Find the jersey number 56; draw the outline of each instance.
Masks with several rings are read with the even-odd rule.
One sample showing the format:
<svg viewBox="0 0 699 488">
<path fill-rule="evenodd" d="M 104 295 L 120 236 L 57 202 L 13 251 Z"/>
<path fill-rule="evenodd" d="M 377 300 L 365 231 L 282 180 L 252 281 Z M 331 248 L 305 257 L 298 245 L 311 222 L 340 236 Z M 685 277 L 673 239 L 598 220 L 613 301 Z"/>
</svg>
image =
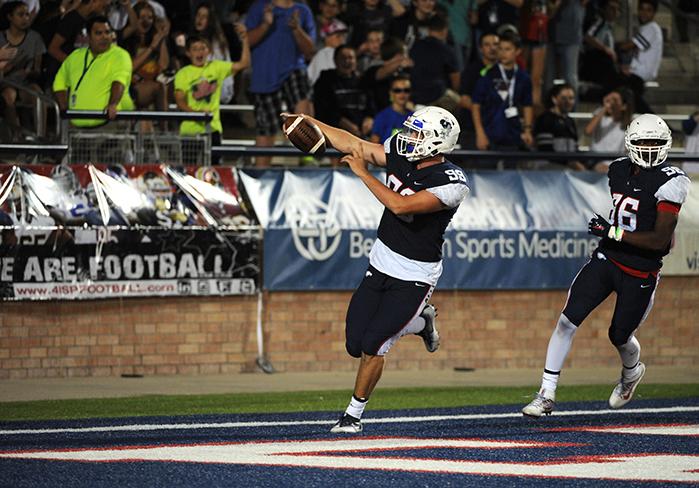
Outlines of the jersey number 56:
<svg viewBox="0 0 699 488">
<path fill-rule="evenodd" d="M 620 193 L 613 193 L 612 197 L 614 205 L 610 219 L 619 227 L 625 230 L 631 231 L 635 231 L 637 223 L 637 214 L 640 202 L 639 200 L 628 196 L 624 197 L 624 195 Z M 616 220 L 614 217 L 616 212 Z"/>
</svg>

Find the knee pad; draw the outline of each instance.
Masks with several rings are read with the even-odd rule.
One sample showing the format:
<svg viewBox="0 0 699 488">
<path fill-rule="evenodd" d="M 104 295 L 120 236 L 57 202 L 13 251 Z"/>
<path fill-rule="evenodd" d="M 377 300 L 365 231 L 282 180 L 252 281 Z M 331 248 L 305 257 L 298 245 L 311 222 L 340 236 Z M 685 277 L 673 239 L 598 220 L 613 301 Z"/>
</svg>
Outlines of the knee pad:
<svg viewBox="0 0 699 488">
<path fill-rule="evenodd" d="M 555 331 L 559 334 L 568 336 L 569 335 L 574 335 L 577 331 L 578 327 L 574 324 L 562 313 L 561 314 L 558 320 Z"/>
</svg>

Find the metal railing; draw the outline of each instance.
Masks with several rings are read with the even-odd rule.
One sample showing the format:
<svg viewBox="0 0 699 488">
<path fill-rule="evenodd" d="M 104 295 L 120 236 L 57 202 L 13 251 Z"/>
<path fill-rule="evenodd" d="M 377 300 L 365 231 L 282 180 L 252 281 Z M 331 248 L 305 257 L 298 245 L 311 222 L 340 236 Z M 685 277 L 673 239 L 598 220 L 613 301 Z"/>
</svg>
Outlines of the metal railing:
<svg viewBox="0 0 699 488">
<path fill-rule="evenodd" d="M 103 111 L 69 110 L 61 114 L 65 121 L 61 140 L 69 146 L 66 159 L 68 163 L 83 163 L 94 162 L 110 164 L 125 163 L 129 164 L 154 163 L 192 164 L 209 165 L 211 161 L 211 133 L 210 122 L 213 118 L 212 113 L 194 112 L 142 111 L 119 111 L 113 120 L 119 123 L 126 121 L 138 121 L 161 122 L 186 120 L 205 123 L 205 133 L 201 134 L 181 136 L 178 132 L 158 131 L 128 126 L 112 128 L 102 126 L 92 127 L 70 126 L 67 121 L 78 119 L 108 119 L 107 114 Z"/>
<path fill-rule="evenodd" d="M 63 156 L 68 150 L 68 144 L 0 144 L 0 154 L 7 154 L 11 155 L 24 154 L 47 155 Z"/>
<path fill-rule="evenodd" d="M 250 104 L 224 104 L 219 106 L 220 112 L 250 112 L 254 111 L 254 105 Z M 168 107 L 171 110 L 177 110 L 179 107 L 175 104 L 169 104 Z"/>
<path fill-rule="evenodd" d="M 462 162 L 474 163 L 478 166 L 493 168 L 493 161 L 528 161 L 541 160 L 574 161 L 580 160 L 595 161 L 613 160 L 623 155 L 616 153 L 604 153 L 587 151 L 567 152 L 521 151 L 516 152 L 464 150 L 456 150 L 448 154 L 449 159 L 457 163 Z M 223 156 L 240 156 L 244 157 L 265 156 L 278 156 L 299 157 L 306 155 L 292 146 L 263 147 L 232 145 L 218 145 L 211 147 L 211 153 Z M 56 145 L 12 144 L 0 144 L 0 154 L 28 153 L 61 155 L 66 153 L 69 148 L 67 144 Z M 669 152 L 668 160 L 674 162 L 699 162 L 699 153 L 689 154 L 678 152 Z M 343 154 L 334 149 L 330 149 L 325 152 L 325 156 L 332 157 L 339 157 Z"/>
<path fill-rule="evenodd" d="M 58 138 L 60 131 L 60 109 L 58 104 L 53 97 L 43 92 L 32 89 L 25 85 L 10 79 L 2 78 L 0 81 L 0 86 L 5 85 L 16 89 L 16 90 L 24 92 L 37 99 L 38 103 L 35 109 L 35 121 L 37 125 L 37 130 L 36 132 L 38 136 L 45 136 L 45 130 L 42 129 L 46 122 L 43 114 L 43 110 L 41 103 L 45 104 L 47 108 L 52 109 L 55 114 L 54 120 L 55 126 L 55 133 Z"/>
<path fill-rule="evenodd" d="M 456 163 L 466 161 L 473 163 L 488 162 L 492 168 L 492 162 L 501 160 L 512 161 L 547 160 L 568 161 L 585 160 L 600 161 L 611 160 L 621 157 L 623 154 L 613 153 L 606 153 L 582 151 L 574 152 L 515 151 L 517 152 L 501 151 L 455 150 L 447 155 L 448 159 Z M 288 146 L 262 147 L 234 145 L 218 145 L 211 148 L 212 153 L 222 156 L 288 156 L 295 157 L 306 155 L 294 147 Z M 690 154 L 671 152 L 668 156 L 668 160 L 682 162 L 699 162 L 699 154 Z M 339 157 L 344 154 L 331 148 L 324 153 L 329 157 Z"/>
<path fill-rule="evenodd" d="M 151 111 L 118 111 L 115 120 L 129 120 L 172 121 L 181 121 L 185 120 L 209 123 L 213 118 L 212 113 L 196 112 Z M 107 119 L 108 117 L 105 111 L 95 110 L 68 110 L 60 113 L 63 119 Z"/>
</svg>

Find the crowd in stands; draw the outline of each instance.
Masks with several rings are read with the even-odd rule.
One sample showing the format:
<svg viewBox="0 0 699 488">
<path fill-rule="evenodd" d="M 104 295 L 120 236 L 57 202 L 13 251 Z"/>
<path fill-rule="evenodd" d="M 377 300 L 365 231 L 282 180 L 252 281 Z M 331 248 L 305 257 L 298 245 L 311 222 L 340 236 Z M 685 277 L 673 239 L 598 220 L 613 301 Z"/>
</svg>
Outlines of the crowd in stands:
<svg viewBox="0 0 699 488">
<path fill-rule="evenodd" d="M 256 145 L 272 147 L 279 132 L 281 111 L 308 113 L 363 138 L 381 142 L 396 132 L 415 106 L 436 105 L 455 113 L 462 125 L 461 146 L 466 149 L 576 151 L 579 137 L 569 114 L 579 102 L 580 80 L 594 84 L 600 107 L 584 130 L 596 152 L 622 152 L 624 130 L 634 112 L 653 111 L 644 98 L 644 83 L 657 77 L 663 49 L 662 31 L 654 19 L 659 0 L 638 0 L 638 24 L 627 40 L 614 39 L 622 0 L 251 0 L 233 1 L 129 0 L 0 0 L 0 89 L 4 130 L 0 137 L 20 142 L 24 134 L 18 108 L 36 103 L 31 91 L 54 95 L 61 108 L 105 110 L 108 120 L 76 120 L 71 123 L 85 129 L 122 130 L 113 120 L 120 109 L 165 110 L 174 102 L 180 111 L 211 112 L 214 144 L 223 133 L 219 105 L 238 102 L 254 104 Z M 202 122 L 181 122 L 181 135 L 197 134 L 207 130 Z M 572 169 L 606 170 L 605 164 L 559 161 Z M 269 165 L 269 158 L 257 157 L 257 166 Z M 691 116 L 685 125 L 695 131 Z"/>
</svg>

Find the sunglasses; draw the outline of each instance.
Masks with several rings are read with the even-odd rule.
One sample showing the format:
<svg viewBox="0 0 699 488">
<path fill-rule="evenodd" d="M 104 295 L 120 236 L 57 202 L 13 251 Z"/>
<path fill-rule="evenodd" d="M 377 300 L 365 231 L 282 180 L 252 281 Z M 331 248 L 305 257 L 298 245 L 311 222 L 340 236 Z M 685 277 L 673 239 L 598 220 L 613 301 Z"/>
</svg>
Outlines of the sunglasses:
<svg viewBox="0 0 699 488">
<path fill-rule="evenodd" d="M 390 92 L 397 93 L 410 93 L 412 89 L 408 88 L 395 88 L 390 90 L 392 91 Z"/>
</svg>

